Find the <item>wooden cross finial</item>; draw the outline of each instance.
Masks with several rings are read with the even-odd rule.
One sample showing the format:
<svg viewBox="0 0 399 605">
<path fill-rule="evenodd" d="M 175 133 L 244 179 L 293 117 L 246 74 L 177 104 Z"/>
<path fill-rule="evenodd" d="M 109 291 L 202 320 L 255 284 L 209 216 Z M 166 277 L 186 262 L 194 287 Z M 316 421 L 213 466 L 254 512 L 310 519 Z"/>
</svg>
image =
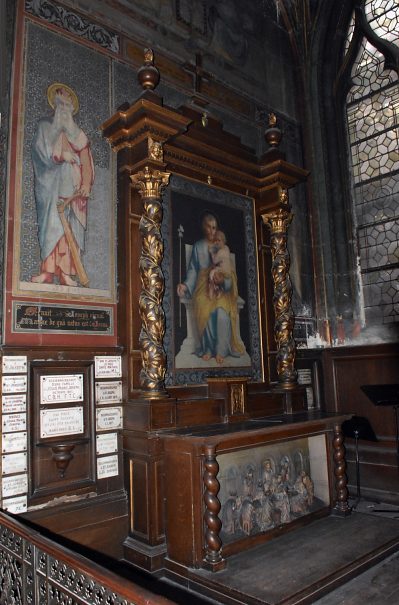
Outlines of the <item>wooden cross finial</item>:
<svg viewBox="0 0 399 605">
<path fill-rule="evenodd" d="M 198 52 L 195 56 L 195 66 L 191 63 L 187 63 L 183 66 L 185 70 L 191 72 L 194 77 L 194 90 L 196 94 L 200 94 L 202 91 L 202 84 L 204 79 L 208 80 L 212 80 L 212 75 L 204 70 L 203 65 L 203 55 Z"/>
</svg>

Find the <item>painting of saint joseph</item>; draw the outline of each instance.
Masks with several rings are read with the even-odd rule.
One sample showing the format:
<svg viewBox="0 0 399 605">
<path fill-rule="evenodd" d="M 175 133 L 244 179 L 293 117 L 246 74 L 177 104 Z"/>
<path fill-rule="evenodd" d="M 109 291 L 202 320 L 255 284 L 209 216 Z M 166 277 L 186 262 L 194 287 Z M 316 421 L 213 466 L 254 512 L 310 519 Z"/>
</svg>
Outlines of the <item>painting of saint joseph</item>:
<svg viewBox="0 0 399 605">
<path fill-rule="evenodd" d="M 226 233 L 221 228 L 220 219 L 211 210 L 205 210 L 202 215 L 200 222 L 202 237 L 191 244 L 184 244 L 184 252 L 187 268 L 185 277 L 176 287 L 179 304 L 184 306 L 187 325 L 186 336 L 176 357 L 176 368 L 193 367 L 236 367 L 250 365 L 250 360 L 240 333 L 240 313 L 246 302 L 239 296 L 235 254 L 230 250 Z M 180 225 L 180 233 L 184 232 L 184 228 Z"/>
</svg>

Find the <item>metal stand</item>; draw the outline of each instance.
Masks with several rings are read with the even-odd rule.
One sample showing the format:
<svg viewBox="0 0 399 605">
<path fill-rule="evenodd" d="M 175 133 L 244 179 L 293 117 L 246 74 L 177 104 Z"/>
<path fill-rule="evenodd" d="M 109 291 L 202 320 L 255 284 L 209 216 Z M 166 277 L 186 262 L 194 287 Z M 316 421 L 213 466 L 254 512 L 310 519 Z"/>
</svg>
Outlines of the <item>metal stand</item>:
<svg viewBox="0 0 399 605">
<path fill-rule="evenodd" d="M 356 510 L 361 498 L 360 481 L 360 470 L 359 447 L 359 443 L 358 445 L 359 437 L 359 430 L 355 428 L 354 432 L 355 444 L 355 452 L 356 474 L 356 487 L 357 485 L 356 501 L 354 505 L 352 506 L 352 510 Z"/>
<path fill-rule="evenodd" d="M 356 475 L 356 499 L 355 503 L 352 507 L 352 510 L 356 510 L 361 498 L 360 473 L 359 438 L 368 441 L 377 441 L 377 438 L 367 418 L 358 416 L 354 416 L 349 420 L 345 421 L 342 426 L 343 434 L 347 437 L 354 438 L 355 442 L 355 453 Z"/>
</svg>

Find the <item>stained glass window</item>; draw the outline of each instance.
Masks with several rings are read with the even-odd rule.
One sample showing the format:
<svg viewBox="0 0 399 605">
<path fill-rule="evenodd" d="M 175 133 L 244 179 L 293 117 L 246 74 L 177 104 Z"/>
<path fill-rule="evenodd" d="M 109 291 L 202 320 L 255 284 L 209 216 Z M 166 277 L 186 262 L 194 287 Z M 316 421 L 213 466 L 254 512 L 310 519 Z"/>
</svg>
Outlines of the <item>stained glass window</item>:
<svg viewBox="0 0 399 605">
<path fill-rule="evenodd" d="M 377 325 L 399 321 L 399 93 L 398 76 L 395 71 L 384 70 L 384 57 L 365 37 L 351 74 L 353 84 L 347 99 L 348 136 L 351 153 L 355 217 L 359 249 L 361 279 L 366 325 Z M 380 37 L 398 44 L 399 20 L 398 4 L 396 0 L 365 0 L 365 13 L 371 28 Z"/>
</svg>

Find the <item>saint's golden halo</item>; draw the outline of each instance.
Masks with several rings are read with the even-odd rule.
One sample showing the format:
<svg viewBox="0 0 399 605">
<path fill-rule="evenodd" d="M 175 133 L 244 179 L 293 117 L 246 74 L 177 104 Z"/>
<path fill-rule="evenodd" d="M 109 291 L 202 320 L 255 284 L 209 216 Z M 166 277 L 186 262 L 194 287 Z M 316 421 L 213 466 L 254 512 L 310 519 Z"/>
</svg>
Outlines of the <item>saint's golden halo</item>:
<svg viewBox="0 0 399 605">
<path fill-rule="evenodd" d="M 49 105 L 55 110 L 55 97 L 57 90 L 61 88 L 67 92 L 70 96 L 72 101 L 73 107 L 73 116 L 79 111 L 79 103 L 78 98 L 75 92 L 70 87 L 65 84 L 57 82 L 54 82 L 48 87 L 47 92 L 47 97 Z"/>
</svg>

